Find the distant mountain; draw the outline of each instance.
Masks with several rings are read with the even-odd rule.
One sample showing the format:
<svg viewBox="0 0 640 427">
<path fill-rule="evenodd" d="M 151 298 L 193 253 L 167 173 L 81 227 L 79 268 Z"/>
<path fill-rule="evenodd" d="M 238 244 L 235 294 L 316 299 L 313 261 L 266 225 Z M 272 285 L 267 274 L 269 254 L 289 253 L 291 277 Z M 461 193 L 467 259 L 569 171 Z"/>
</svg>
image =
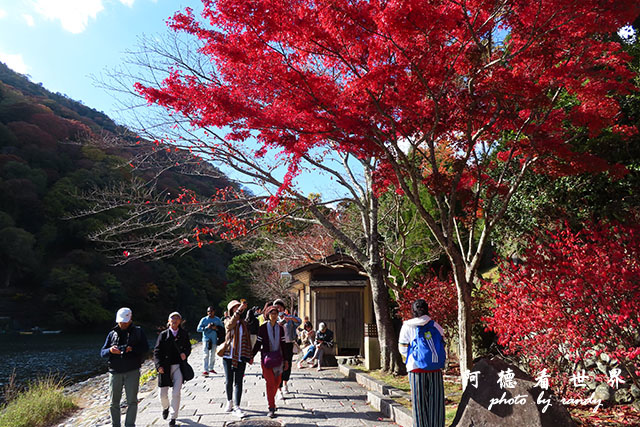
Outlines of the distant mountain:
<svg viewBox="0 0 640 427">
<path fill-rule="evenodd" d="M 128 152 L 73 143 L 91 134 L 126 133 L 126 129 L 118 126 L 106 115 L 60 94 L 54 94 L 0 63 L 0 318 L 10 318 L 0 322 L 0 328 L 26 329 L 31 327 L 77 329 L 103 328 L 113 322 L 115 310 L 125 304 L 134 310 L 137 320 L 152 324 L 162 324 L 170 311 L 180 310 L 193 328 L 207 305 L 217 305 L 223 299 L 226 285 L 226 269 L 234 255 L 231 245 L 221 244 L 203 248 L 180 257 L 150 263 L 134 262 L 116 269 L 86 236 L 114 218 L 107 213 L 73 220 L 62 220 L 65 215 L 83 208 L 84 202 L 71 194 L 94 187 L 122 182 L 129 178 L 129 172 L 115 166 L 122 163 Z M 206 195 L 233 183 L 224 176 L 218 179 L 185 176 L 168 172 L 159 182 L 160 190 L 172 191 L 182 187 L 194 188 Z"/>
</svg>

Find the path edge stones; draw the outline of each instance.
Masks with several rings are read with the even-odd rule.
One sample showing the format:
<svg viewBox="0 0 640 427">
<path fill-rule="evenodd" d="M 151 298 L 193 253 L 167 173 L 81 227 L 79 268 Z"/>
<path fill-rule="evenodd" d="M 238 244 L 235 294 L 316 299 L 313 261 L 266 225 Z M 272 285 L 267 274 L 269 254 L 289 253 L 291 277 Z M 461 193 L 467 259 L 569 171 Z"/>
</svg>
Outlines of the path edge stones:
<svg viewBox="0 0 640 427">
<path fill-rule="evenodd" d="M 402 427 L 412 427 L 413 420 L 411 411 L 402 405 L 394 401 L 392 397 L 401 397 L 411 401 L 410 394 L 390 386 L 382 381 L 374 378 L 357 369 L 350 368 L 342 364 L 338 365 L 339 372 L 348 378 L 355 381 L 360 385 L 367 389 L 367 402 L 374 408 Z"/>
</svg>

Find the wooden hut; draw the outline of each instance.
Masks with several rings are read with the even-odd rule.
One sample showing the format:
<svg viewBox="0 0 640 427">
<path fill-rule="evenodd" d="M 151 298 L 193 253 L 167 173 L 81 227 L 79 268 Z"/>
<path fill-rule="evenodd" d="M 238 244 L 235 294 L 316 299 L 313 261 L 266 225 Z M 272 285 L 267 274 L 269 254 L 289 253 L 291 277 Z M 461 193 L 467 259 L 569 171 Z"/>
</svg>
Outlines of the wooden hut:
<svg viewBox="0 0 640 427">
<path fill-rule="evenodd" d="M 369 281 L 361 266 L 350 257 L 342 254 L 334 254 L 320 262 L 307 264 L 289 272 L 291 276 L 291 291 L 298 302 L 298 313 L 301 318 L 307 316 L 317 330 L 319 322 L 325 322 L 328 328 L 334 331 L 337 355 L 358 355 L 365 356 L 365 331 L 369 337 L 375 326 L 371 296 L 371 291 Z"/>
</svg>

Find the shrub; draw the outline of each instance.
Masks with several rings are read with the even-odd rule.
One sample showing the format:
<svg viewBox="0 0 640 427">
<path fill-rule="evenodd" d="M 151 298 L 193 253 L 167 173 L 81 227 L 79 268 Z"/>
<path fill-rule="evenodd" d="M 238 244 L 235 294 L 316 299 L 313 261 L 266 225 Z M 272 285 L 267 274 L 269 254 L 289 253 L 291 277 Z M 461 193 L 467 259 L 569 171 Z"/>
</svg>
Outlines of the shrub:
<svg viewBox="0 0 640 427">
<path fill-rule="evenodd" d="M 569 383 L 571 370 L 604 353 L 603 360 L 613 359 L 618 362 L 623 372 L 638 375 L 640 348 L 638 337 L 640 325 L 640 229 L 637 223 L 632 225 L 608 224 L 594 224 L 578 233 L 572 231 L 566 226 L 556 233 L 547 232 L 548 239 L 532 239 L 524 256 L 526 263 L 521 267 L 506 262 L 502 267 L 500 282 L 495 289 L 496 302 L 492 317 L 487 319 L 489 326 L 499 335 L 499 343 L 505 346 L 507 352 L 520 355 L 534 376 L 544 368 L 553 374 L 552 383 L 558 390 L 571 393 Z"/>
<path fill-rule="evenodd" d="M 141 375 L 139 381 L 140 386 L 141 386 L 154 379 L 157 378 L 158 374 L 156 370 L 154 369 L 150 369 L 150 370 Z"/>
<path fill-rule="evenodd" d="M 430 316 L 443 327 L 448 341 L 457 336 L 458 325 L 457 314 L 457 292 L 455 283 L 451 277 L 444 280 L 434 277 L 430 277 L 402 291 L 397 301 L 398 305 L 398 312 L 403 321 L 413 317 L 411 310 L 412 303 L 417 299 L 421 298 L 428 302 L 429 308 Z M 481 287 L 473 292 L 471 320 L 472 324 L 476 324 L 482 320 L 483 314 L 485 309 L 487 293 L 484 290 L 484 282 Z"/>
<path fill-rule="evenodd" d="M 402 319 L 406 320 L 413 317 L 411 306 L 415 300 L 421 298 L 428 302 L 429 308 L 430 316 L 443 327 L 447 336 L 452 337 L 457 329 L 457 298 L 456 287 L 452 279 L 446 280 L 441 280 L 436 277 L 432 277 L 403 290 L 398 300 L 398 311 Z"/>
</svg>

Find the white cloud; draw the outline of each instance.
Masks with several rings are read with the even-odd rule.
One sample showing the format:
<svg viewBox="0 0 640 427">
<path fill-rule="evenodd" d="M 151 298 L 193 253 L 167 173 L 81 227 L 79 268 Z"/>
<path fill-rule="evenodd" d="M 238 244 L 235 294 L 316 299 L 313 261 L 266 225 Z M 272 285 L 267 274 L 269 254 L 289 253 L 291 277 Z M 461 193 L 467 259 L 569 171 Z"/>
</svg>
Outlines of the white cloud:
<svg viewBox="0 0 640 427">
<path fill-rule="evenodd" d="M 135 1 L 136 0 L 120 0 L 121 3 L 129 7 L 132 7 Z"/>
<path fill-rule="evenodd" d="M 75 34 L 81 33 L 86 29 L 89 19 L 95 19 L 98 13 L 104 10 L 103 0 L 35 0 L 34 5 L 36 11 L 48 20 L 59 20 L 63 28 L 68 31 Z"/>
<path fill-rule="evenodd" d="M 24 74 L 28 73 L 29 67 L 25 63 L 21 55 L 19 54 L 8 54 L 0 52 L 0 61 L 6 64 L 10 68 L 19 73 Z"/>
<path fill-rule="evenodd" d="M 34 27 L 34 25 L 35 25 L 33 16 L 28 14 L 23 14 L 22 16 L 29 27 Z"/>
<path fill-rule="evenodd" d="M 2 19 L 6 17 L 7 16 L 7 12 L 5 10 L 1 9 L 0 10 L 0 19 Z"/>
</svg>

